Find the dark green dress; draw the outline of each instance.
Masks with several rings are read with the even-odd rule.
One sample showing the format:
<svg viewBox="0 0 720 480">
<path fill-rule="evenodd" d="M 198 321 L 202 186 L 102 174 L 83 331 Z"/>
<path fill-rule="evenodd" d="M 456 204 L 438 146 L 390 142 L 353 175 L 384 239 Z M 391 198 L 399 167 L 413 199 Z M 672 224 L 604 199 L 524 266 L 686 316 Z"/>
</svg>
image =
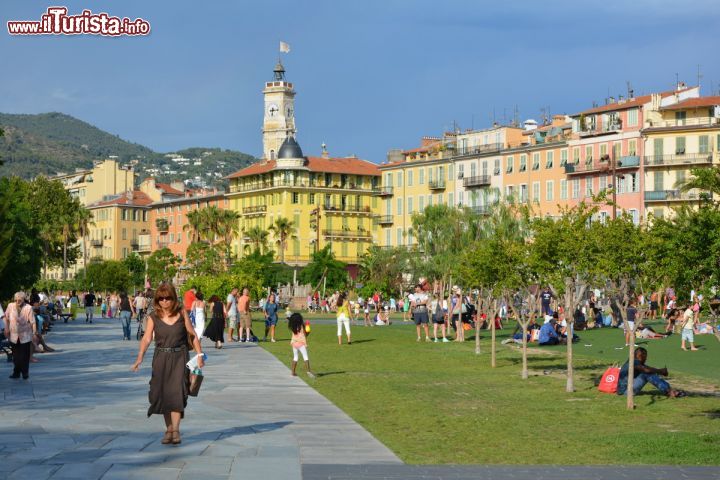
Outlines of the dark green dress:
<svg viewBox="0 0 720 480">
<path fill-rule="evenodd" d="M 154 326 L 155 350 L 152 363 L 152 374 L 150 382 L 148 417 L 153 414 L 163 414 L 173 412 L 180 412 L 183 417 L 187 401 L 189 386 L 189 371 L 185 365 L 189 359 L 187 347 L 187 333 L 182 316 L 172 325 L 168 325 L 155 315 L 153 315 Z M 177 348 L 181 351 L 173 352 L 158 351 L 159 348 Z"/>
</svg>

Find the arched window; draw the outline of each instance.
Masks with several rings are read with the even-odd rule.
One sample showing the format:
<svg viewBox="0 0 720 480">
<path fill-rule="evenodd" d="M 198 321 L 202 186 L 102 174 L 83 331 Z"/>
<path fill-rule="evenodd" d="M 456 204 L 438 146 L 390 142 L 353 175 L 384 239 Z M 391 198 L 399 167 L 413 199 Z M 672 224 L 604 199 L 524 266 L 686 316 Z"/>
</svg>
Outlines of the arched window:
<svg viewBox="0 0 720 480">
<path fill-rule="evenodd" d="M 275 160 L 275 152 L 274 150 L 270 150 L 270 160 Z"/>
</svg>

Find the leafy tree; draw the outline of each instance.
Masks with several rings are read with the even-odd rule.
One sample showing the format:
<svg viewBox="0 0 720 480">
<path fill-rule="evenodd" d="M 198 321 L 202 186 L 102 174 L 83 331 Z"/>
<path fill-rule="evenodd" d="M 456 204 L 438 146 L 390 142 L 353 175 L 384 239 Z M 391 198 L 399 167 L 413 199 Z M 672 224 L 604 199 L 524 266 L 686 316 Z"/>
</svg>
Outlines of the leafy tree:
<svg viewBox="0 0 720 480">
<path fill-rule="evenodd" d="M 234 271 L 218 274 L 220 275 L 202 275 L 189 278 L 184 284 L 184 288 L 183 292 L 192 286 L 196 287 L 208 298 L 213 295 L 217 295 L 224 300 L 231 290 L 236 287 L 241 289 L 247 287 L 250 291 L 251 298 L 256 300 L 264 296 L 265 290 L 262 283 L 262 279 L 257 272 L 243 271 L 245 272 Z"/>
<path fill-rule="evenodd" d="M 179 264 L 179 260 L 172 252 L 169 248 L 166 247 L 155 251 L 147 258 L 147 274 L 150 281 L 154 286 L 163 281 L 171 282 L 177 273 Z"/>
<path fill-rule="evenodd" d="M 43 254 L 42 244 L 39 240 L 39 229 L 33 218 L 33 209 L 31 205 L 31 195 L 29 183 L 16 177 L 0 178 L 0 223 L 3 227 L 0 231 L 0 281 L 0 299 L 8 299 L 17 291 L 31 286 L 39 280 Z"/>
<path fill-rule="evenodd" d="M 90 263 L 87 268 L 87 277 L 88 285 L 85 287 L 97 291 L 115 291 L 113 292 L 127 291 L 130 285 L 131 279 L 127 266 L 120 261 L 110 260 L 105 261 Z"/>
<path fill-rule="evenodd" d="M 280 262 L 285 264 L 285 251 L 287 247 L 287 243 L 289 239 L 296 238 L 296 227 L 292 221 L 285 217 L 277 217 L 275 221 L 269 228 L 275 237 L 275 241 L 278 246 L 280 254 Z"/>
<path fill-rule="evenodd" d="M 139 287 L 144 290 L 145 270 L 145 261 L 140 256 L 133 252 L 125 258 L 122 262 L 125 267 L 128 271 L 130 280 L 129 284 L 135 289 Z"/>
<path fill-rule="evenodd" d="M 85 208 L 80 208 L 77 213 L 74 219 L 75 223 L 75 228 L 81 240 L 82 244 L 83 265 L 85 266 L 88 264 L 88 260 L 87 250 L 88 252 L 87 244 L 89 233 L 89 228 L 95 225 L 92 219 L 92 212 Z"/>
<path fill-rule="evenodd" d="M 566 392 L 574 392 L 574 382 L 572 336 L 574 318 L 573 313 L 583 299 L 590 283 L 596 279 L 598 257 L 596 235 L 588 231 L 588 227 L 596 210 L 581 202 L 579 205 L 563 210 L 559 219 L 545 218 L 534 219 L 531 225 L 534 234 L 529 258 L 533 268 L 537 271 L 540 282 L 549 286 L 555 297 L 563 301 L 565 319 L 568 325 L 567 360 L 567 375 Z"/>
<path fill-rule="evenodd" d="M 43 176 L 39 176 L 30 183 L 30 200 L 33 211 L 33 219 L 39 227 L 39 236 L 42 242 L 44 254 L 43 259 L 43 271 L 46 278 L 48 266 L 62 266 L 67 253 L 66 245 L 75 243 L 76 239 L 72 234 L 72 228 L 68 227 L 67 231 L 68 235 L 64 238 L 62 225 L 68 221 L 72 224 L 71 217 L 75 201 L 65 189 L 62 183 L 57 180 L 50 180 Z"/>
<path fill-rule="evenodd" d="M 3 137 L 4 135 L 4 131 L 1 127 L 0 129 L 0 137 Z M 3 166 L 4 164 L 4 162 L 0 156 L 0 166 Z"/>
<path fill-rule="evenodd" d="M 203 238 L 203 234 L 206 230 L 206 224 L 205 219 L 203 215 L 202 210 L 194 210 L 186 213 L 187 223 L 183 227 L 183 231 L 190 231 L 192 238 L 192 242 L 199 242 Z"/>
<path fill-rule="evenodd" d="M 389 248 L 380 248 L 376 246 L 371 246 L 360 259 L 358 280 L 364 284 L 363 293 L 372 295 L 373 291 L 380 291 L 385 299 L 402 293 L 405 283 L 403 276 L 408 270 L 409 251 L 403 247 Z"/>
<path fill-rule="evenodd" d="M 217 248 L 205 242 L 192 242 L 187 250 L 186 257 L 186 261 L 190 269 L 191 275 L 212 275 L 220 273 L 223 270 L 222 265 L 222 260 Z"/>
<path fill-rule="evenodd" d="M 347 285 L 348 281 L 347 264 L 336 260 L 329 244 L 320 250 L 312 254 L 311 262 L 302 269 L 299 276 L 300 281 L 305 284 L 309 284 L 316 288 L 325 278 L 327 287 L 331 290 L 343 290 Z"/>
<path fill-rule="evenodd" d="M 216 233 L 218 240 L 218 245 L 222 247 L 224 253 L 226 266 L 229 267 L 232 256 L 231 249 L 232 243 L 239 233 L 239 226 L 240 214 L 233 210 L 221 210 L 214 206 L 212 207 L 208 207 L 217 210 L 216 219 L 217 217 L 215 233 Z"/>
</svg>

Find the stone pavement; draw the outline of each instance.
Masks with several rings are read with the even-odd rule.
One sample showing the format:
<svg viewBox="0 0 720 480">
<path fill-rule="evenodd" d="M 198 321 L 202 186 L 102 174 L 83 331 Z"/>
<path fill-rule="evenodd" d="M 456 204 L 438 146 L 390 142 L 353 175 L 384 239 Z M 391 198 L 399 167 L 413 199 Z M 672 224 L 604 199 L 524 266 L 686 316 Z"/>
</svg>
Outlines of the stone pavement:
<svg viewBox="0 0 720 480">
<path fill-rule="evenodd" d="M 41 362 L 31 364 L 29 381 L 7 379 L 12 366 L 1 361 L 0 396 L 0 478 L 61 479 L 193 478 L 212 479 L 301 479 L 301 463 L 324 464 L 401 464 L 396 456 L 345 414 L 300 379 L 291 377 L 287 368 L 270 354 L 255 345 L 234 343 L 220 350 L 204 345 L 209 357 L 200 397 L 190 399 L 181 428 L 183 443 L 177 447 L 159 444 L 165 426 L 161 416 L 146 417 L 152 346 L 139 373 L 128 370 L 137 354 L 138 342 L 123 340 L 119 321 L 104 319 L 89 325 L 79 321 L 57 324 L 46 340 L 59 352 L 37 355 Z"/>
<path fill-rule="evenodd" d="M 47 341 L 61 352 L 37 355 L 41 363 L 31 364 L 30 381 L 7 379 L 12 367 L 1 359 L 0 390 L 0 479 L 190 479 L 258 479 L 267 480 L 426 479 L 569 480 L 624 479 L 641 480 L 720 479 L 720 468 L 643 466 L 575 467 L 545 466 L 404 466 L 395 455 L 330 402 L 298 378 L 290 377 L 287 367 L 257 345 L 233 344 L 219 351 L 205 345 L 210 359 L 205 369 L 206 377 L 199 398 L 190 398 L 186 418 L 182 423 L 183 445 L 167 446 L 159 444 L 164 428 L 161 416 L 146 417 L 152 346 L 139 373 L 128 371 L 137 353 L 137 341 L 123 342 L 119 321 L 105 319 L 90 325 L 80 322 L 57 324 Z"/>
</svg>

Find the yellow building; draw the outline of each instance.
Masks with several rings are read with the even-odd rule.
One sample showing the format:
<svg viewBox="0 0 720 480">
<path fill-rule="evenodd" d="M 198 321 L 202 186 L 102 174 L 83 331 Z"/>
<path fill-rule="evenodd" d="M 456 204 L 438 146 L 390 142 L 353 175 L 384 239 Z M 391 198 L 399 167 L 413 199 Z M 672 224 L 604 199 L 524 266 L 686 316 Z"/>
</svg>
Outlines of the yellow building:
<svg viewBox="0 0 720 480">
<path fill-rule="evenodd" d="M 70 174 L 63 174 L 51 178 L 51 180 L 58 180 L 62 182 L 66 189 L 73 196 L 78 198 L 83 206 L 100 201 L 107 195 L 115 195 L 134 189 L 135 181 L 137 175 L 131 165 L 119 165 L 116 158 L 112 157 L 103 161 L 95 163 L 92 169 L 80 170 Z"/>
<path fill-rule="evenodd" d="M 139 241 L 139 235 L 149 233 L 149 216 L 150 204 L 154 203 L 148 195 L 140 191 L 131 191 L 116 195 L 110 195 L 99 201 L 86 206 L 92 212 L 93 224 L 89 230 L 87 245 L 89 260 L 122 260 L 133 252 L 138 252 L 140 248 Z"/>
<path fill-rule="evenodd" d="M 131 165 L 121 165 L 117 162 L 116 157 L 111 157 L 103 161 L 96 162 L 91 169 L 77 170 L 73 173 L 54 176 L 50 180 L 58 180 L 62 182 L 65 188 L 72 196 L 77 198 L 83 206 L 88 206 L 99 202 L 112 196 L 116 196 L 134 189 L 135 182 L 137 175 Z M 85 264 L 85 258 L 89 259 L 95 256 L 102 256 L 102 251 L 92 247 L 90 240 L 83 242 L 82 238 L 78 243 L 80 250 L 79 258 L 76 263 L 68 267 L 68 275 L 71 279 Z M 103 223 L 104 233 L 96 238 L 101 238 L 107 235 L 110 239 L 117 236 L 112 224 Z M 62 279 L 63 268 L 48 269 L 48 278 L 55 279 Z"/>
<path fill-rule="evenodd" d="M 264 159 L 229 176 L 229 207 L 241 215 L 241 235 L 234 247 L 235 254 L 241 256 L 253 246 L 247 232 L 254 227 L 267 231 L 277 218 L 284 217 L 293 223 L 295 236 L 287 240 L 284 250 L 280 251 L 272 234 L 268 237 L 269 244 L 277 253 L 277 258 L 295 266 L 308 263 L 313 252 L 329 244 L 337 260 L 354 265 L 369 246 L 375 242 L 378 229 L 372 217 L 379 204 L 378 197 L 380 180 L 378 167 L 373 163 L 354 157 L 331 158 L 325 150 L 320 157 L 305 156 L 295 139 L 294 91 L 292 83 L 286 82 L 284 68 L 279 63 L 274 70 L 274 80 L 265 84 L 265 111 L 263 129 Z"/>
<path fill-rule="evenodd" d="M 499 201 L 502 188 L 502 153 L 508 146 L 521 144 L 523 129 L 516 127 L 495 125 L 491 128 L 446 134 L 442 137 L 423 137 L 419 148 L 401 151 L 391 151 L 388 155 L 388 162 L 379 166 L 383 182 L 381 189 L 382 202 L 378 214 L 378 222 L 382 229 L 379 236 L 379 245 L 387 247 L 412 245 L 416 243 L 411 231 L 413 213 L 422 212 L 427 206 L 441 204 L 468 207 L 479 214 L 485 214 L 489 204 Z"/>
<path fill-rule="evenodd" d="M 703 191 L 680 192 L 679 185 L 691 175 L 690 168 L 707 168 L 720 165 L 720 96 L 691 98 L 661 107 L 646 119 L 642 132 L 645 143 L 644 170 L 644 194 L 645 218 L 664 217 L 672 213 L 672 207 L 683 205 L 697 205 L 703 200 Z"/>
</svg>

